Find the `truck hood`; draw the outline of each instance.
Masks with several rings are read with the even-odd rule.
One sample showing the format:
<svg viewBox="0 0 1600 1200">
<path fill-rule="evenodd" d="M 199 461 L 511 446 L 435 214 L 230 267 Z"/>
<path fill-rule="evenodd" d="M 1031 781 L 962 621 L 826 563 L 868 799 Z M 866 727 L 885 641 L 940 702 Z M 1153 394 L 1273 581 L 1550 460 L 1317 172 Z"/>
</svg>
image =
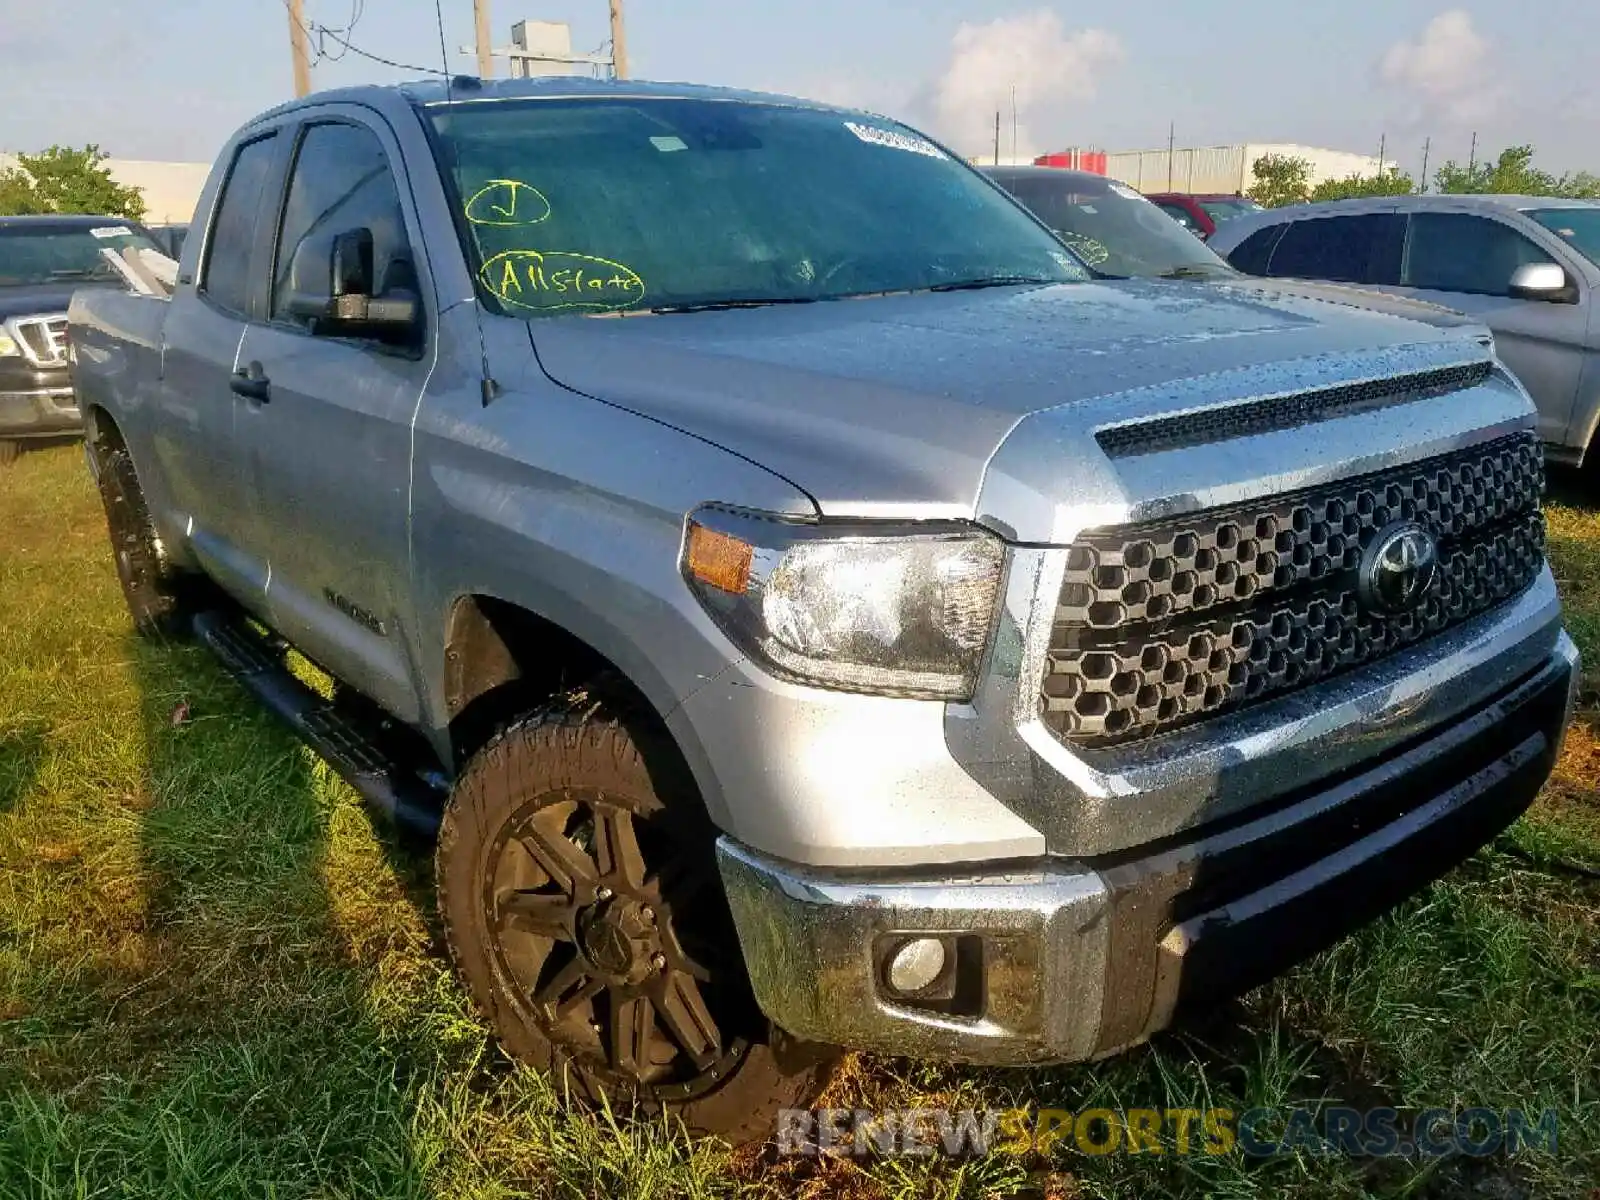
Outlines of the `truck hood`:
<svg viewBox="0 0 1600 1200">
<path fill-rule="evenodd" d="M 732 311 L 567 319 L 529 323 L 537 358 L 549 378 L 567 388 L 647 415 L 758 462 L 807 492 L 825 515 L 974 517 L 987 466 L 998 447 L 1029 415 L 1088 404 L 1115 413 L 1121 396 L 1138 392 L 1140 409 L 1167 384 L 1206 375 L 1211 401 L 1392 375 L 1402 347 L 1415 347 L 1426 359 L 1484 357 L 1484 349 L 1418 323 L 1351 308 L 1248 288 L 1176 287 L 1162 282 L 1126 281 L 903 295 Z M 1098 453 L 1091 438 L 1082 452 Z"/>
<path fill-rule="evenodd" d="M 0 319 L 23 315 L 66 314 L 74 291 L 84 287 L 122 287 L 120 281 L 96 281 L 0 286 Z"/>
</svg>

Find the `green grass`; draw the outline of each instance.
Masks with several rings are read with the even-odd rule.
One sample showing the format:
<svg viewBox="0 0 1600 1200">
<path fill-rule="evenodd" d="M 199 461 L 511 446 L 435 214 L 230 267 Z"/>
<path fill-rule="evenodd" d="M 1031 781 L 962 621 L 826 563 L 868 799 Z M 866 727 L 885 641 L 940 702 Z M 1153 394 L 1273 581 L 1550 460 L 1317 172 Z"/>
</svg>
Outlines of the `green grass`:
<svg viewBox="0 0 1600 1200">
<path fill-rule="evenodd" d="M 620 1122 L 564 1109 L 557 1086 L 503 1061 L 438 953 L 429 866 L 372 823 L 349 790 L 283 732 L 196 649 L 151 647 L 132 637 L 105 549 L 104 525 L 75 447 L 31 454 L 0 477 L 0 1197 L 402 1197 L 803 1195 L 816 1197 L 1027 1196 L 1585 1196 L 1600 1176 L 1600 740 L 1600 513 L 1569 504 L 1551 509 L 1551 551 L 1587 661 L 1586 704 L 1555 779 L 1529 816 L 1491 848 L 1393 915 L 1213 1018 L 1098 1066 L 1031 1071 L 979 1071 L 851 1058 L 827 1097 L 836 1106 L 1248 1107 L 1285 1103 L 1557 1109 L 1562 1127 L 1558 1154 L 1433 1163 L 1304 1157 L 1255 1162 L 1237 1156 L 991 1157 L 979 1160 L 806 1161 L 688 1141 L 663 1124 Z"/>
</svg>

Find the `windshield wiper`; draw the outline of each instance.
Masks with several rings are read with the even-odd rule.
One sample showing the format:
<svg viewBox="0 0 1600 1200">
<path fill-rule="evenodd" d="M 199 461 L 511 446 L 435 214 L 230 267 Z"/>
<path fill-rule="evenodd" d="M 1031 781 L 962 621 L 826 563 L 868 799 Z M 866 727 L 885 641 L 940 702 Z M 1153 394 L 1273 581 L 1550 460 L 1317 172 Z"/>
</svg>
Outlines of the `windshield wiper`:
<svg viewBox="0 0 1600 1200">
<path fill-rule="evenodd" d="M 950 292 L 1009 286 L 1036 284 L 1048 285 L 1064 282 L 1064 280 L 1035 276 L 1013 275 L 1011 276 L 994 276 L 978 279 L 930 285 L 924 290 L 932 292 Z"/>
<path fill-rule="evenodd" d="M 60 278 L 87 278 L 96 272 L 90 269 L 57 269 L 50 272 L 51 279 Z"/>
<path fill-rule="evenodd" d="M 1158 274 L 1155 278 L 1168 279 L 1202 279 L 1223 278 L 1230 277 L 1235 271 L 1209 266 L 1179 266 Z"/>
<path fill-rule="evenodd" d="M 779 297 L 775 298 L 743 298 L 661 305 L 653 306 L 649 311 L 656 314 L 675 314 L 725 310 L 757 308 L 769 306 L 817 303 L 822 297 Z"/>
</svg>

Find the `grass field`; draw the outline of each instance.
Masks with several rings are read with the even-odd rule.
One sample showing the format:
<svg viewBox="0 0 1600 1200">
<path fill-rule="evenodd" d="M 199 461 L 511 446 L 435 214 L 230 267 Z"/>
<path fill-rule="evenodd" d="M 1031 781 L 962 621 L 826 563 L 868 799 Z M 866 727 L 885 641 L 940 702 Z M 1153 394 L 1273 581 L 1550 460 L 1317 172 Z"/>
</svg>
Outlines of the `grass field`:
<svg viewBox="0 0 1600 1200">
<path fill-rule="evenodd" d="M 1590 667 L 1582 712 L 1554 780 L 1529 816 L 1492 847 L 1395 914 L 1216 1016 L 1096 1067 L 981 1072 L 854 1057 L 829 1091 L 835 1106 L 1229 1107 L 1288 1104 L 1557 1110 L 1560 1148 L 1511 1158 L 1360 1161 L 1337 1157 L 1084 1156 L 1067 1144 L 1050 1156 L 818 1162 L 689 1142 L 666 1127 L 567 1113 L 551 1085 L 501 1059 L 446 969 L 436 941 L 429 864 L 376 828 L 348 790 L 261 712 L 198 649 L 155 649 L 132 637 L 107 553 L 103 521 L 76 447 L 31 453 L 0 477 L 0 1197 L 441 1197 L 578 1196 L 1051 1197 L 1590 1196 L 1600 1176 L 1600 540 L 1600 513 L 1566 504 L 1551 507 L 1552 557 Z"/>
</svg>

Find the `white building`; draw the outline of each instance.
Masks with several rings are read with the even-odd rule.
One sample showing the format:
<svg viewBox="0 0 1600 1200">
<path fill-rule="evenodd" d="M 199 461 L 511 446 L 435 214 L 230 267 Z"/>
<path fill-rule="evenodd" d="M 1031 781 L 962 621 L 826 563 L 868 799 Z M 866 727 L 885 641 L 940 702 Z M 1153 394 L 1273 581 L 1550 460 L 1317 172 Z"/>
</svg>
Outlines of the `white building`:
<svg viewBox="0 0 1600 1200">
<path fill-rule="evenodd" d="M 152 225 L 189 222 L 210 170 L 209 163 L 162 162 L 141 160 L 107 159 L 105 164 L 114 180 L 120 184 L 137 188 L 143 196 L 146 207 L 145 222 Z M 0 170 L 18 167 L 18 161 L 13 155 L 0 153 Z"/>
<path fill-rule="evenodd" d="M 1344 179 L 1350 175 L 1375 176 L 1380 169 L 1377 157 L 1297 144 L 1251 144 L 1171 150 L 1165 148 L 1112 152 L 1107 157 L 1107 175 L 1147 193 L 1167 192 L 1236 194 L 1246 192 L 1254 182 L 1253 163 L 1265 155 L 1305 159 L 1311 166 L 1310 182 L 1313 186 L 1327 179 Z M 1385 170 L 1393 169 L 1396 164 L 1389 160 L 1382 165 Z"/>
</svg>

